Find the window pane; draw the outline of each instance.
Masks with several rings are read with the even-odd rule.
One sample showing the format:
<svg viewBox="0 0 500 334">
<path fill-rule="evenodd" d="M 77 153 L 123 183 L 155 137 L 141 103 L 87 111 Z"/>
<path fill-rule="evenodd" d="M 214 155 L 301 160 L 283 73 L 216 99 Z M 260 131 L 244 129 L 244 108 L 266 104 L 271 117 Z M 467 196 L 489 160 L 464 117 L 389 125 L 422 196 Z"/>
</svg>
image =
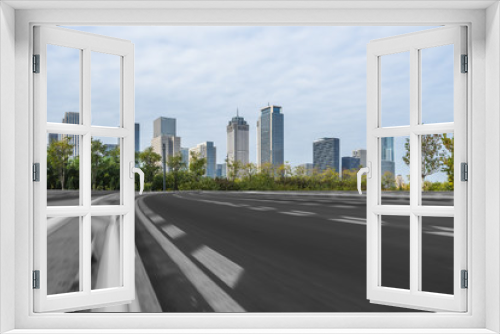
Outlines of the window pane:
<svg viewBox="0 0 500 334">
<path fill-rule="evenodd" d="M 405 289 L 409 289 L 410 285 L 410 216 L 382 216 L 381 237 L 381 269 L 382 277 L 381 286 Z"/>
<path fill-rule="evenodd" d="M 381 100 L 381 109 L 382 127 L 401 126 L 406 126 L 410 124 L 410 90 L 409 86 L 410 80 L 410 56 L 408 52 L 394 54 L 381 56 L 380 62 Z"/>
<path fill-rule="evenodd" d="M 47 136 L 47 206 L 69 206 L 80 205 L 80 158 L 79 160 L 81 136 L 68 134 L 59 134 L 49 133 Z"/>
<path fill-rule="evenodd" d="M 454 136 L 452 132 L 448 134 L 443 134 L 425 135 L 421 136 L 421 157 L 422 165 L 421 171 L 422 183 L 422 197 L 421 201 L 422 205 L 454 206 L 454 150 Z"/>
<path fill-rule="evenodd" d="M 81 50 L 72 48 L 52 45 L 47 45 L 47 121 L 57 123 L 82 124 L 79 116 L 80 110 L 80 81 L 81 65 L 80 60 Z"/>
<path fill-rule="evenodd" d="M 453 45 L 448 45 L 437 47 L 420 50 L 421 62 L 421 100 L 422 124 L 450 122 L 454 122 L 454 77 L 453 73 L 454 65 L 454 49 Z"/>
<path fill-rule="evenodd" d="M 80 291 L 80 231 L 81 217 L 49 217 L 47 220 L 47 294 L 56 294 Z"/>
<path fill-rule="evenodd" d="M 381 156 L 380 175 L 382 193 L 381 200 L 381 205 L 410 205 L 409 195 L 410 185 L 410 174 L 409 161 L 410 147 L 409 136 L 404 137 L 384 137 L 380 139 L 380 152 Z"/>
<path fill-rule="evenodd" d="M 122 286 L 121 243 L 121 216 L 94 216 L 91 218 L 92 258 L 91 262 L 92 268 L 92 289 L 99 289 L 117 287 Z"/>
<path fill-rule="evenodd" d="M 91 173 L 92 191 L 92 205 L 120 205 L 121 201 L 120 196 L 120 184 L 121 180 L 120 175 L 120 138 L 112 137 L 92 137 Z"/>
<path fill-rule="evenodd" d="M 421 217 L 422 229 L 422 291 L 450 294 L 454 293 L 453 284 L 454 260 L 453 256 L 454 238 L 454 219 L 451 217 Z"/>
<path fill-rule="evenodd" d="M 120 127 L 120 106 L 121 68 L 121 57 L 114 55 L 105 54 L 96 52 L 92 52 L 91 57 L 91 111 L 92 125 L 116 127 Z"/>
</svg>

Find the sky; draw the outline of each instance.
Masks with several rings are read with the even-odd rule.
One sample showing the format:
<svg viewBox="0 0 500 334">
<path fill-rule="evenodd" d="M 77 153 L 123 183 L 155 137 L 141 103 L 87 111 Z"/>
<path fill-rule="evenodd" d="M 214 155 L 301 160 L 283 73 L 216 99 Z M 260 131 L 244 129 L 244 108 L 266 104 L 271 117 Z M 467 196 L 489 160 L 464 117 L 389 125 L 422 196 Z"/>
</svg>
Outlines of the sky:
<svg viewBox="0 0 500 334">
<path fill-rule="evenodd" d="M 256 124 L 261 108 L 270 104 L 282 106 L 285 126 L 285 160 L 294 166 L 304 163 L 312 163 L 312 141 L 322 137 L 340 137 L 341 156 L 351 156 L 353 149 L 366 148 L 366 47 L 371 40 L 424 30 L 433 27 L 401 27 L 270 26 L 266 27 L 207 26 L 126 27 L 107 26 L 103 27 L 73 27 L 69 28 L 133 41 L 135 48 L 135 119 L 140 125 L 140 150 L 150 146 L 153 132 L 153 120 L 160 116 L 177 118 L 177 135 L 181 137 L 182 146 L 188 148 L 205 141 L 213 141 L 217 149 L 217 163 L 223 163 L 226 156 L 226 126 L 238 109 L 240 115 L 250 124 L 250 161 L 256 162 Z M 446 56 L 452 46 L 426 50 L 422 57 L 423 119 L 426 123 L 452 121 L 453 83 L 449 73 L 453 65 Z M 402 54 L 382 57 L 382 126 L 407 125 L 409 118 L 409 56 Z M 114 125 L 118 123 L 119 61 L 118 56 L 104 55 L 92 56 L 92 105 L 94 125 Z M 79 90 L 72 79 L 79 75 L 78 55 L 70 51 L 57 53 L 48 51 L 53 60 L 51 73 L 59 79 L 49 84 L 48 121 L 60 121 L 64 112 L 73 107 Z M 396 174 L 404 174 L 406 169 L 400 158 L 396 160 Z M 404 154 L 402 144 L 395 148 L 397 158 Z"/>
</svg>

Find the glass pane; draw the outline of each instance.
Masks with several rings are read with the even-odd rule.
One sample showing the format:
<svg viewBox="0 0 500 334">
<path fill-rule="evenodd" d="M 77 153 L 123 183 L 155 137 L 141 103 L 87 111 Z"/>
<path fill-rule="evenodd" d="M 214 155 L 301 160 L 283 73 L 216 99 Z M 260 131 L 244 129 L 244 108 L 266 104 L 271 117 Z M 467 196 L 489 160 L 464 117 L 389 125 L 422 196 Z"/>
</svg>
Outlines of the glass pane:
<svg viewBox="0 0 500 334">
<path fill-rule="evenodd" d="M 409 136 L 403 137 L 384 137 L 380 139 L 381 155 L 380 176 L 382 193 L 381 200 L 381 205 L 410 205 L 409 195 L 410 185 L 410 174 L 409 161 L 410 147 Z"/>
<path fill-rule="evenodd" d="M 381 286 L 405 289 L 409 289 L 410 285 L 410 216 L 382 216 L 381 237 Z"/>
<path fill-rule="evenodd" d="M 68 134 L 59 134 L 49 133 L 47 136 L 47 206 L 69 206 L 80 205 L 80 161 L 79 156 L 81 136 Z"/>
<path fill-rule="evenodd" d="M 421 136 L 421 146 L 422 166 L 421 170 L 422 184 L 422 194 L 421 205 L 454 206 L 454 149 L 454 136 L 452 132 L 448 134 L 443 134 L 425 135 Z"/>
<path fill-rule="evenodd" d="M 454 293 L 453 284 L 454 260 L 453 256 L 454 236 L 454 219 L 451 217 L 421 217 L 422 227 L 422 291 L 450 294 Z"/>
<path fill-rule="evenodd" d="M 80 239 L 80 231 L 81 217 L 49 217 L 47 220 L 47 294 L 56 294 L 80 291 Z"/>
<path fill-rule="evenodd" d="M 121 57 L 119 56 L 100 53 L 96 52 L 92 52 L 91 57 L 91 111 L 92 125 L 116 127 L 120 127 L 120 98 L 121 76 Z"/>
<path fill-rule="evenodd" d="M 408 126 L 410 122 L 410 58 L 409 52 L 404 52 L 395 54 L 381 56 L 380 62 L 381 100 L 381 127 L 402 126 Z"/>
<path fill-rule="evenodd" d="M 121 243 L 121 216 L 93 216 L 91 219 L 92 257 L 91 264 L 92 278 L 91 289 L 99 289 L 117 287 L 122 286 Z"/>
<path fill-rule="evenodd" d="M 120 180 L 120 138 L 112 137 L 92 137 L 91 171 L 92 193 L 92 205 L 120 205 Z"/>
<path fill-rule="evenodd" d="M 422 124 L 450 122 L 454 122 L 454 77 L 453 73 L 454 65 L 454 46 L 450 45 L 437 47 L 420 50 L 421 62 L 421 100 Z"/>
<path fill-rule="evenodd" d="M 79 116 L 80 108 L 80 81 L 81 65 L 80 60 L 81 50 L 72 48 L 52 45 L 47 45 L 47 121 L 57 123 L 80 124 L 81 121 Z"/>
</svg>

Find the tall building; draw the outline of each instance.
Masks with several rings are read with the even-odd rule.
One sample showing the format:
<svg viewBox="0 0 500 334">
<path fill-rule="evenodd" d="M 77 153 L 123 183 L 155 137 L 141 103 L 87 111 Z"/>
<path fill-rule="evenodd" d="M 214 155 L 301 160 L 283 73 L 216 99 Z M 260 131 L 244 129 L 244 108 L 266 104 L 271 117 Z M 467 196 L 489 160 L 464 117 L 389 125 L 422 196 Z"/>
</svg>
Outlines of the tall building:
<svg viewBox="0 0 500 334">
<path fill-rule="evenodd" d="M 345 171 L 357 170 L 360 166 L 360 158 L 352 157 L 342 157 L 342 174 L 345 175 Z"/>
<path fill-rule="evenodd" d="M 155 138 L 163 135 L 164 136 L 171 136 L 175 137 L 176 135 L 176 119 L 172 118 L 162 117 L 160 117 L 155 120 L 154 119 L 153 130 L 153 137 Z"/>
<path fill-rule="evenodd" d="M 164 135 L 156 137 L 151 140 L 151 145 L 154 152 L 162 156 L 162 160 L 159 162 L 159 166 L 163 164 L 163 145 L 165 145 L 165 161 L 168 162 L 170 157 L 180 154 L 181 144 L 181 138 L 173 136 L 166 136 Z"/>
<path fill-rule="evenodd" d="M 313 162 L 314 168 L 321 172 L 329 168 L 333 169 L 338 173 L 340 173 L 340 138 L 322 138 L 313 142 Z"/>
<path fill-rule="evenodd" d="M 135 152 L 139 152 L 140 150 L 140 125 L 139 123 L 135 123 Z"/>
<path fill-rule="evenodd" d="M 238 161 L 244 165 L 249 163 L 249 126 L 243 117 L 239 117 L 239 114 L 237 110 L 237 116 L 232 118 L 232 119 L 227 126 L 227 157 L 229 162 Z"/>
<path fill-rule="evenodd" d="M 368 166 L 367 165 L 367 150 L 365 149 L 358 149 L 353 151 L 352 152 L 352 157 L 359 158 L 360 160 L 360 165 L 364 167 Z"/>
<path fill-rule="evenodd" d="M 284 115 L 281 113 L 282 107 L 273 105 L 271 105 L 261 109 L 261 114 L 257 122 L 257 165 L 259 167 L 266 163 L 270 163 L 273 165 L 278 166 L 284 164 Z"/>
<path fill-rule="evenodd" d="M 48 143 L 49 145 L 53 143 L 54 142 L 59 140 L 59 134 L 53 133 L 49 133 L 48 136 Z"/>
<path fill-rule="evenodd" d="M 75 157 L 79 156 L 79 151 L 80 137 L 79 135 L 75 135 L 63 134 L 62 136 L 61 134 L 61 139 L 69 138 L 69 144 L 74 145 L 73 149 L 73 153 L 72 156 Z M 79 117 L 79 113 L 77 112 L 65 112 L 64 118 L 62 119 L 62 123 L 71 124 L 80 124 Z"/>
<path fill-rule="evenodd" d="M 209 141 L 197 145 L 189 150 L 190 159 L 191 161 L 191 152 L 195 153 L 200 158 L 206 158 L 207 160 L 205 170 L 206 168 L 205 176 L 214 178 L 216 175 L 216 148 L 213 142 Z"/>
<path fill-rule="evenodd" d="M 382 137 L 381 140 L 381 176 L 388 172 L 392 174 L 395 178 L 395 171 L 394 148 L 394 137 Z"/>
<path fill-rule="evenodd" d="M 186 166 L 187 168 L 189 165 L 189 148 L 182 148 L 181 146 L 180 151 L 182 157 L 182 161 Z"/>
<path fill-rule="evenodd" d="M 216 167 L 216 177 L 225 178 L 227 177 L 226 163 L 222 163 L 224 164 L 217 164 Z"/>
</svg>

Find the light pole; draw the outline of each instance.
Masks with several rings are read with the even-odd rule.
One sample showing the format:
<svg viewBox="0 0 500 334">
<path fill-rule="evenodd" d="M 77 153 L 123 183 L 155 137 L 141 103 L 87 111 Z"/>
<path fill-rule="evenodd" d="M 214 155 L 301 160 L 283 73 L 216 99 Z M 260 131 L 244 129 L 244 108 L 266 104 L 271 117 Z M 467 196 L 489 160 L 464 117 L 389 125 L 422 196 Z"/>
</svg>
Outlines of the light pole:
<svg viewBox="0 0 500 334">
<path fill-rule="evenodd" d="M 162 143 L 162 147 L 163 163 L 163 191 L 166 191 L 166 147 L 165 143 Z"/>
</svg>

